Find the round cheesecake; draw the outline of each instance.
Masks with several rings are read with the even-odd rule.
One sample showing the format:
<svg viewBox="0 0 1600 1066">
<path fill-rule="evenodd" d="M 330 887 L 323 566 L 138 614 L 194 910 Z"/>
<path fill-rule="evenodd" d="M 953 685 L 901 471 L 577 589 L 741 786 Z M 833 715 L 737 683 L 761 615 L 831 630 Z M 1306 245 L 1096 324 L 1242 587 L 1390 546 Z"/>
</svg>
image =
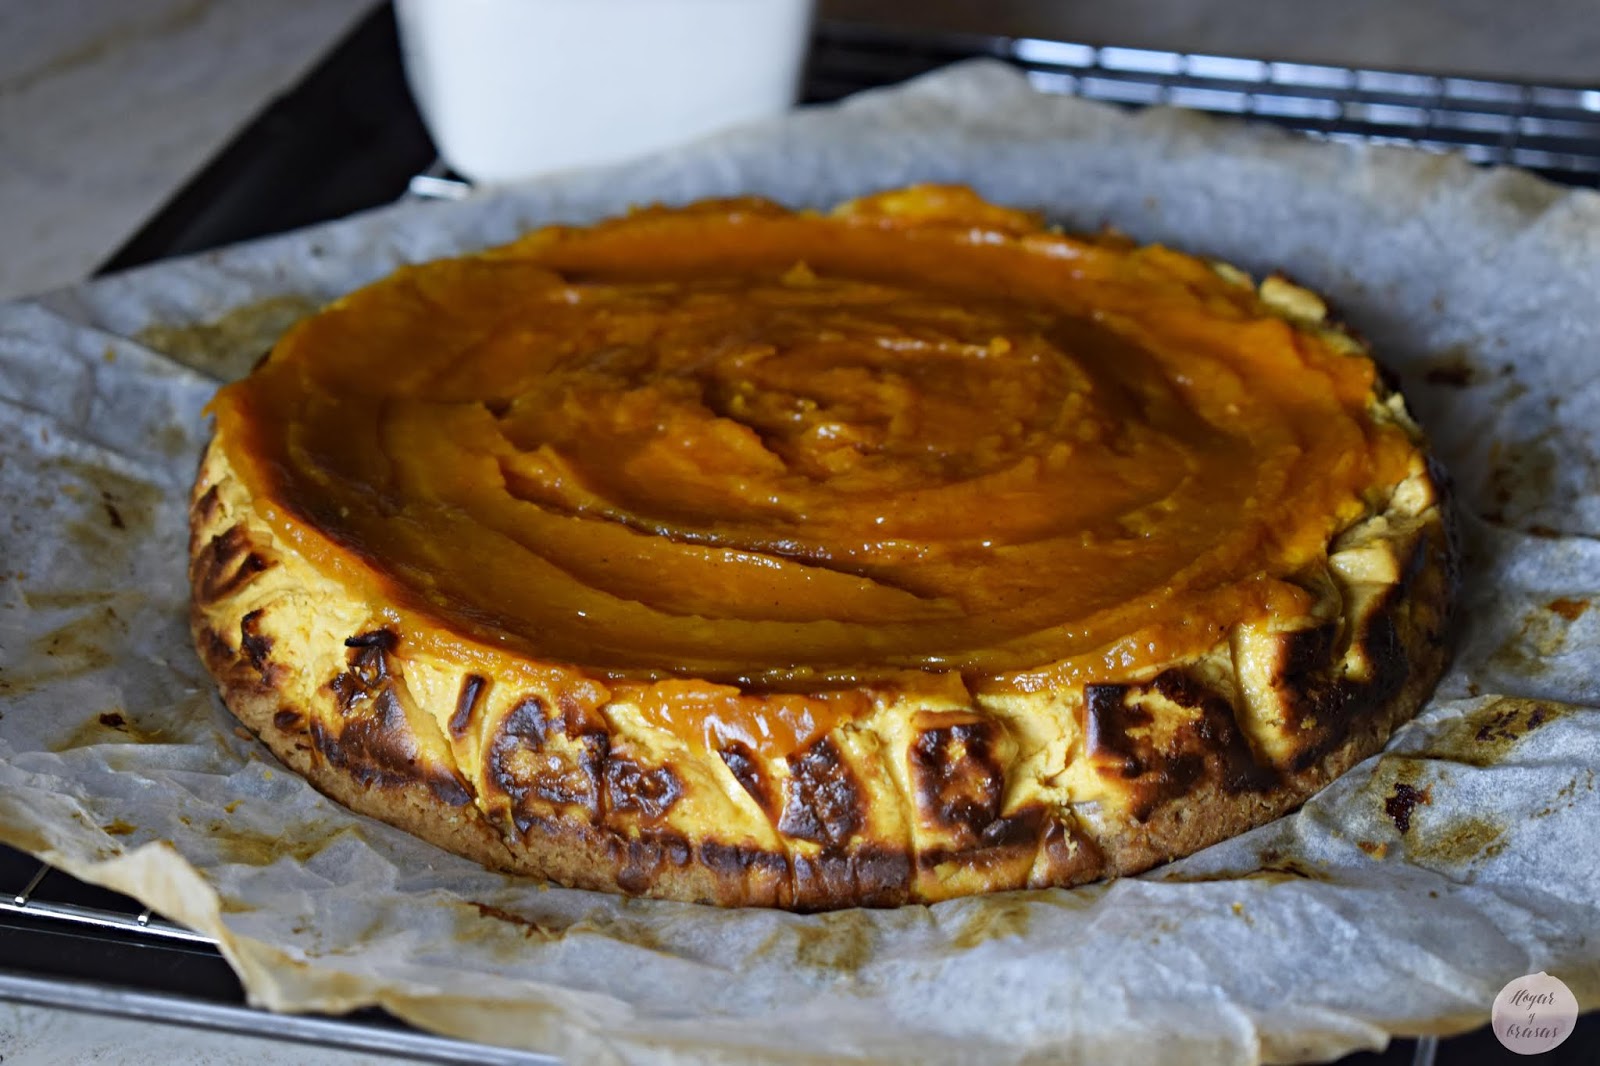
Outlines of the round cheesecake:
<svg viewBox="0 0 1600 1066">
<path fill-rule="evenodd" d="M 1364 350 L 1305 289 L 1157 246 L 1067 235 L 960 188 L 920 187 L 871 196 L 816 215 L 749 198 L 643 210 L 589 227 L 549 227 L 486 253 L 406 268 L 296 325 L 249 377 L 221 390 L 191 507 L 192 622 L 198 648 L 232 712 L 288 765 L 338 801 L 488 865 L 577 887 L 722 904 L 814 909 L 933 901 L 982 891 L 1067 885 L 1143 870 L 1278 817 L 1373 751 L 1426 700 L 1441 671 L 1456 568 L 1441 486 L 1415 426 Z"/>
</svg>

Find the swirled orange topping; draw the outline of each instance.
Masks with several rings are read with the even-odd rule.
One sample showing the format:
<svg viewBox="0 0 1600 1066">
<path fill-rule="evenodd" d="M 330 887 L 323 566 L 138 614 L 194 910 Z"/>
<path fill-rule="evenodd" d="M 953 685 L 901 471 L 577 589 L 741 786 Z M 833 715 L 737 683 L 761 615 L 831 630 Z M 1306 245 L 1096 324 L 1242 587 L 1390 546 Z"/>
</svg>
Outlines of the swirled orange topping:
<svg viewBox="0 0 1600 1066">
<path fill-rule="evenodd" d="M 548 228 L 486 254 L 404 269 L 298 325 L 253 375 L 223 391 L 214 405 L 223 447 L 277 533 L 358 594 L 434 628 L 615 681 L 681 677 L 774 690 L 824 690 L 889 681 L 907 671 L 957 673 L 976 686 L 1037 687 L 1042 679 L 1112 679 L 1216 642 L 1234 624 L 1310 605 L 1294 576 L 1324 558 L 1331 537 L 1367 512 L 1372 493 L 1401 479 L 1415 449 L 1403 430 L 1374 420 L 1375 366 L 1270 312 L 1253 291 L 1198 259 L 1163 248 L 1066 236 L 958 188 L 919 188 L 872 197 L 824 217 L 749 199 L 643 211 L 588 228 Z M 797 736 L 817 731 L 805 714 L 774 695 L 774 721 Z M 695 699 L 713 704 L 728 690 L 708 685 Z"/>
</svg>

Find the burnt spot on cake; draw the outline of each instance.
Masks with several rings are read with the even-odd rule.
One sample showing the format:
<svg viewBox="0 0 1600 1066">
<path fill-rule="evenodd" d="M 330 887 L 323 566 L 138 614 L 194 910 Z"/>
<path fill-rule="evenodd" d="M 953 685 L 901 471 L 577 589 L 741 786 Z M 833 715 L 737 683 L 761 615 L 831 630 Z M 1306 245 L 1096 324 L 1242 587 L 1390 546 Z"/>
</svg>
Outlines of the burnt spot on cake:
<svg viewBox="0 0 1600 1066">
<path fill-rule="evenodd" d="M 695 852 L 686 837 L 671 829 L 655 827 L 636 836 L 608 835 L 606 847 L 617 870 L 617 884 L 623 891 L 638 895 L 648 892 L 668 867 L 687 867 Z"/>
<path fill-rule="evenodd" d="M 430 768 L 424 775 L 426 785 L 431 793 L 442 802 L 449 806 L 457 808 L 465 807 L 473 803 L 473 793 L 458 772 L 441 768 Z"/>
<path fill-rule="evenodd" d="M 717 751 L 720 758 L 733 776 L 770 820 L 777 817 L 777 808 L 770 784 L 755 753 L 747 746 L 737 741 L 730 741 Z"/>
<path fill-rule="evenodd" d="M 599 822 L 603 813 L 605 772 L 610 756 L 611 737 L 607 734 L 591 734 L 580 737 L 575 768 L 569 771 L 564 769 L 552 776 L 547 796 L 560 802 L 580 806 L 586 811 L 592 824 Z"/>
<path fill-rule="evenodd" d="M 306 725 L 304 716 L 300 711 L 290 708 L 281 708 L 274 713 L 273 720 L 274 725 L 279 731 L 287 733 L 297 733 L 304 732 Z"/>
<path fill-rule="evenodd" d="M 367 699 L 369 695 L 369 688 L 362 684 L 354 673 L 342 672 L 332 677 L 325 687 L 333 696 L 337 707 L 341 712 L 348 713 L 359 703 Z"/>
<path fill-rule="evenodd" d="M 274 564 L 251 548 L 248 533 L 243 525 L 234 525 L 213 537 L 194 558 L 191 572 L 196 601 L 207 605 L 236 594 Z"/>
<path fill-rule="evenodd" d="M 268 657 L 274 643 L 272 638 L 263 634 L 259 628 L 263 612 L 260 608 L 244 614 L 240 624 L 241 633 L 240 651 L 264 680 L 268 680 L 270 671 Z"/>
<path fill-rule="evenodd" d="M 1280 649 L 1278 670 L 1272 680 L 1273 690 L 1287 726 L 1292 729 L 1301 730 L 1325 720 L 1338 709 L 1337 694 L 1330 692 L 1328 681 L 1329 668 L 1336 656 L 1339 628 L 1333 621 L 1324 624 L 1275 634 L 1274 638 Z"/>
<path fill-rule="evenodd" d="M 1339 658 L 1336 645 L 1326 652 L 1319 669 L 1315 657 L 1323 643 L 1294 639 L 1299 635 L 1290 633 L 1285 668 L 1274 686 L 1286 720 L 1298 729 L 1306 741 L 1290 764 L 1295 771 L 1304 771 L 1317 763 L 1347 739 L 1353 723 L 1398 696 L 1412 665 L 1398 624 L 1400 605 L 1409 599 L 1410 586 L 1426 550 L 1425 544 L 1414 553 L 1400 582 L 1385 589 L 1364 617 L 1355 620 L 1359 649 L 1368 666 L 1368 675 L 1359 681 L 1343 675 L 1337 669 Z"/>
<path fill-rule="evenodd" d="M 1046 816 L 1037 860 L 1029 879 L 1028 888 L 1039 888 L 1080 884 L 1103 876 L 1105 872 L 1105 857 L 1098 845 L 1074 823 L 1070 825 L 1059 814 Z"/>
<path fill-rule="evenodd" d="M 348 669 L 331 679 L 327 687 L 334 695 L 341 711 L 348 713 L 388 684 L 391 674 L 390 656 L 398 646 L 398 635 L 387 629 L 380 629 L 347 638 L 344 642 Z"/>
<path fill-rule="evenodd" d="M 215 673 L 222 672 L 235 659 L 236 651 L 217 630 L 206 625 L 197 632 L 197 643 L 202 655 L 210 669 Z"/>
<path fill-rule="evenodd" d="M 313 745 L 329 764 L 343 770 L 365 787 L 397 787 L 406 785 L 419 777 L 417 767 L 419 752 L 402 707 L 392 689 L 386 687 L 375 693 L 358 714 L 346 715 L 336 733 L 315 718 L 309 726 Z"/>
<path fill-rule="evenodd" d="M 994 750 L 998 726 L 992 721 L 978 720 L 922 730 L 909 753 L 918 809 L 926 823 L 948 830 L 956 843 L 975 844 L 979 835 L 999 818 L 1004 788 L 1004 773 Z"/>
<path fill-rule="evenodd" d="M 550 715 L 544 699 L 530 694 L 512 707 L 500 721 L 487 747 L 486 767 L 488 784 L 509 800 L 511 822 L 517 832 L 526 834 L 531 828 L 556 821 L 563 808 L 579 808 L 590 822 L 598 821 L 601 809 L 602 776 L 609 749 L 609 738 L 603 734 L 584 736 L 575 751 L 550 751 L 552 737 L 565 731 L 563 718 Z"/>
<path fill-rule="evenodd" d="M 1145 772 L 1146 767 L 1130 741 L 1129 730 L 1150 725 L 1151 716 L 1141 708 L 1124 705 L 1129 686 L 1114 684 L 1090 684 L 1085 686 L 1086 751 L 1102 770 L 1128 779 L 1137 778 Z"/>
<path fill-rule="evenodd" d="M 189 509 L 189 530 L 187 546 L 192 568 L 199 551 L 203 529 L 211 525 L 220 505 L 220 491 L 218 485 L 214 483 L 210 484 L 204 492 L 198 492 L 198 482 L 195 490 L 198 494 L 192 496 Z"/>
<path fill-rule="evenodd" d="M 358 713 L 346 716 L 335 731 L 314 718 L 309 729 L 312 745 L 330 765 L 342 770 L 364 787 L 404 788 L 421 782 L 439 801 L 457 809 L 472 803 L 473 795 L 456 771 L 427 764 L 423 758 L 399 697 L 391 684 L 381 687 Z"/>
<path fill-rule="evenodd" d="M 1339 658 L 1335 633 L 1332 624 L 1282 634 L 1283 651 L 1281 671 L 1274 678 L 1272 692 L 1286 729 L 1298 736 L 1301 745 L 1290 764 L 1295 771 L 1307 769 L 1346 739 L 1352 719 L 1372 699 L 1373 682 L 1352 681 L 1336 673 L 1334 668 Z M 1386 612 L 1380 610 L 1367 624 L 1365 648 L 1370 661 L 1379 664 L 1394 657 L 1383 639 Z"/>
<path fill-rule="evenodd" d="M 1086 752 L 1102 772 L 1122 779 L 1129 799 L 1129 814 L 1142 822 L 1161 804 L 1188 794 L 1203 780 L 1211 780 L 1228 793 L 1268 789 L 1280 779 L 1273 769 L 1259 764 L 1237 724 L 1231 703 L 1181 668 L 1171 668 L 1143 685 L 1086 685 Z M 1152 694 L 1188 712 L 1183 718 L 1158 730 L 1155 715 L 1141 698 Z"/>
<path fill-rule="evenodd" d="M 377 649 L 384 653 L 393 653 L 398 647 L 399 635 L 386 627 L 347 637 L 343 642 L 345 647 L 355 649 Z"/>
<path fill-rule="evenodd" d="M 921 869 L 930 870 L 955 861 L 965 866 L 1015 864 L 1020 858 L 1029 867 L 1046 831 L 1047 814 L 1041 805 L 1035 803 L 1021 808 L 1003 817 L 996 817 L 976 830 L 956 838 L 953 843 L 941 844 L 920 849 L 916 861 Z"/>
<path fill-rule="evenodd" d="M 561 726 L 567 736 L 575 738 L 592 735 L 610 734 L 612 728 L 599 707 L 581 701 L 568 692 L 561 692 L 557 698 Z"/>
<path fill-rule="evenodd" d="M 826 847 L 813 856 L 795 852 L 791 860 L 793 897 L 787 905 L 794 910 L 809 911 L 838 907 L 841 901 L 848 900 L 854 905 L 870 907 L 891 907 L 910 902 L 913 863 L 905 850 L 865 844 L 850 848 Z"/>
<path fill-rule="evenodd" d="M 550 734 L 561 729 L 561 723 L 548 715 L 545 703 L 539 696 L 529 695 L 516 703 L 506 715 L 502 721 L 497 734 L 496 747 L 502 747 L 508 744 L 525 746 L 537 750 L 544 747 Z"/>
<path fill-rule="evenodd" d="M 403 683 L 398 666 L 390 659 L 400 644 L 399 634 L 384 627 L 345 638 L 347 669 L 334 676 L 324 687 L 332 695 L 341 716 L 336 729 L 313 717 L 308 727 L 312 746 L 330 766 L 343 770 L 364 787 L 403 788 L 419 782 L 424 785 L 442 802 L 456 808 L 472 802 L 472 794 L 457 770 L 431 765 L 424 758 L 402 701 Z M 274 720 L 282 728 L 296 726 L 281 710 Z"/>
<path fill-rule="evenodd" d="M 348 668 L 332 678 L 325 687 L 332 693 L 341 712 L 348 715 L 360 705 L 370 700 L 388 684 L 391 672 L 388 656 L 397 647 L 398 637 L 390 631 L 382 629 L 347 638 L 344 643 Z"/>
<path fill-rule="evenodd" d="M 191 506 L 190 512 L 195 525 L 208 524 L 214 516 L 220 504 L 220 494 L 219 485 L 211 484 L 205 492 L 196 497 Z"/>
<path fill-rule="evenodd" d="M 614 812 L 634 814 L 647 821 L 658 821 L 683 794 L 681 781 L 667 766 L 645 767 L 631 759 L 613 754 L 604 763 L 605 809 L 607 815 Z"/>
<path fill-rule="evenodd" d="M 1036 844 L 1041 835 L 1045 821 L 1045 811 L 1040 805 L 1030 805 L 1003 817 L 997 817 L 983 826 L 978 834 L 977 844 L 986 847 L 1010 848 L 1025 845 L 1031 847 Z"/>
<path fill-rule="evenodd" d="M 1219 781 L 1226 792 L 1260 791 L 1271 787 L 1280 780 L 1276 770 L 1258 763 L 1235 718 L 1233 707 L 1225 698 L 1205 686 L 1184 670 L 1170 669 L 1158 675 L 1148 687 L 1176 705 L 1197 709 L 1200 715 L 1179 730 L 1185 734 L 1183 741 L 1202 751 L 1213 752 L 1216 757 Z"/>
<path fill-rule="evenodd" d="M 865 821 L 864 798 L 861 789 L 831 740 L 824 736 L 804 751 L 788 757 L 789 777 L 784 786 L 785 804 L 778 825 L 779 831 L 791 837 L 830 846 L 841 846 L 859 831 Z"/>
<path fill-rule="evenodd" d="M 778 905 L 777 887 L 789 879 L 789 862 L 783 854 L 753 846 L 726 843 L 714 840 L 705 840 L 696 848 L 700 862 L 721 880 L 729 883 L 754 886 L 757 900 L 766 900 L 765 892 L 771 891 L 771 905 Z"/>
<path fill-rule="evenodd" d="M 1287 772 L 1307 772 L 1346 742 L 1379 710 L 1400 697 L 1415 667 L 1407 640 L 1421 649 L 1438 647 L 1449 621 L 1448 609 L 1458 580 L 1456 551 L 1448 527 L 1416 538 L 1407 550 L 1396 582 L 1350 608 L 1342 624 L 1337 621 L 1258 637 L 1253 661 L 1267 664 L 1254 682 L 1256 714 L 1283 738 L 1271 752 L 1257 752 L 1258 761 L 1269 762 Z"/>
<path fill-rule="evenodd" d="M 532 761 L 542 753 L 546 736 L 550 729 L 542 700 L 533 695 L 518 702 L 504 716 L 488 746 L 487 766 L 489 782 L 512 801 L 514 811 L 518 812 L 517 828 L 525 833 L 530 823 L 520 819 L 520 808 L 530 791 L 527 782 Z"/>
<path fill-rule="evenodd" d="M 389 677 L 390 671 L 389 656 L 398 648 L 399 636 L 389 629 L 383 628 L 350 637 L 344 641 L 351 670 L 365 685 L 375 686 Z"/>
<path fill-rule="evenodd" d="M 454 712 L 448 722 L 448 728 L 452 736 L 460 738 L 466 735 L 470 728 L 474 713 L 488 686 L 488 680 L 481 675 L 470 673 L 463 677 Z"/>
</svg>

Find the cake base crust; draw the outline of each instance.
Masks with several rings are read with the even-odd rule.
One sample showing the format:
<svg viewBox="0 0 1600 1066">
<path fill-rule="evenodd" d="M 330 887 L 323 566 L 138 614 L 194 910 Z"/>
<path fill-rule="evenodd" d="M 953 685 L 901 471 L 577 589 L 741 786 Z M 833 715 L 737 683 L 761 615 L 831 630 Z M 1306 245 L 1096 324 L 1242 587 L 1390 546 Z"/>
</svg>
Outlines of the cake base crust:
<svg viewBox="0 0 1600 1066">
<path fill-rule="evenodd" d="M 286 765 L 337 801 L 490 867 L 581 888 L 689 901 L 811 910 L 926 902 L 978 892 L 1071 885 L 1138 872 L 1254 828 L 1293 809 L 1383 743 L 1424 704 L 1446 662 L 1445 634 L 1456 581 L 1456 558 L 1437 470 L 1421 464 L 1376 512 L 1333 544 L 1318 615 L 1239 630 L 1213 652 L 1130 683 L 958 704 L 912 691 L 876 690 L 872 715 L 845 723 L 800 751 L 772 759 L 734 744 L 712 751 L 649 728 L 623 701 L 601 701 L 556 673 L 488 676 L 476 666 L 434 658 L 340 597 L 340 588 L 276 538 L 214 442 L 196 479 L 191 508 L 192 627 L 197 647 L 232 713 Z"/>
</svg>

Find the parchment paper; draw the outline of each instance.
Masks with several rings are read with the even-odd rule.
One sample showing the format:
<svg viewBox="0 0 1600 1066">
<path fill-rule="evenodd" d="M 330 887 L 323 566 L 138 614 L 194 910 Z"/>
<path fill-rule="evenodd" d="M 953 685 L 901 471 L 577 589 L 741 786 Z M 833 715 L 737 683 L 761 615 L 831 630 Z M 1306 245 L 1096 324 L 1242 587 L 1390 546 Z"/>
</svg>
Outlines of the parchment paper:
<svg viewBox="0 0 1600 1066">
<path fill-rule="evenodd" d="M 456 205 L 406 204 L 293 235 L 136 271 L 0 310 L 0 838 L 217 937 L 258 1005 L 339 1011 L 375 1002 L 427 1028 L 586 1061 L 1246 1063 L 1324 1058 L 1407 1034 L 1475 1028 L 1506 980 L 1541 969 L 1565 979 L 1585 1007 L 1600 1006 L 1600 718 L 1594 595 L 1600 591 L 1600 388 L 1600 196 L 1405 150 L 1331 145 L 1164 109 L 1134 114 L 1035 93 L 1009 69 L 984 62 L 611 170 L 563 175 Z M 1430 708 L 1389 746 L 1288 818 L 1135 880 L 883 911 L 807 916 L 621 900 L 493 875 L 327 801 L 238 731 L 217 702 L 185 632 L 184 498 L 206 430 L 200 411 L 218 382 L 243 371 L 295 315 L 406 262 L 482 246 L 546 221 L 588 221 L 635 203 L 752 192 L 819 207 L 873 189 L 926 180 L 967 182 L 997 201 L 1039 207 L 1071 228 L 1101 226 L 1290 275 L 1324 292 L 1397 372 L 1457 483 L 1468 557 L 1457 659 Z"/>
</svg>

